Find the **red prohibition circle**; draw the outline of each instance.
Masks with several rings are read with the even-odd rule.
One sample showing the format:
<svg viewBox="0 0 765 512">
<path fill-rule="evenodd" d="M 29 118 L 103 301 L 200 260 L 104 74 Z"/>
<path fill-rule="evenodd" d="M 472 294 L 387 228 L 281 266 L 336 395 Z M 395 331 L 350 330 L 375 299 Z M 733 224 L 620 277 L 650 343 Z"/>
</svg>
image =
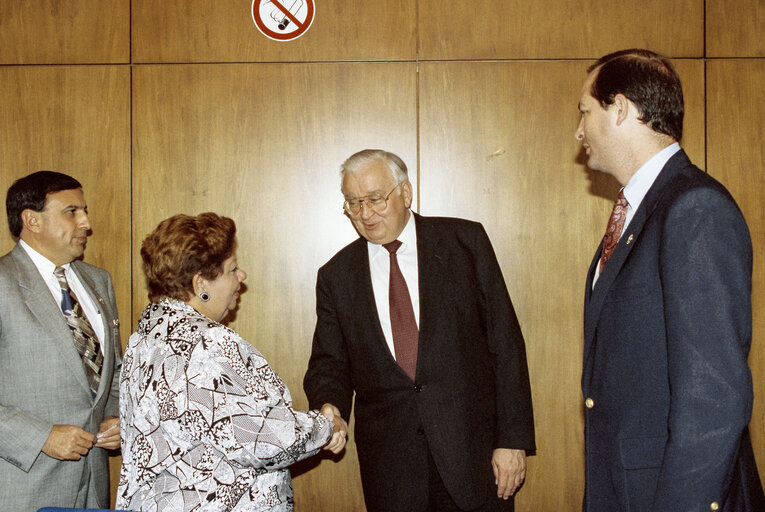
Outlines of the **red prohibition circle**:
<svg viewBox="0 0 765 512">
<path fill-rule="evenodd" d="M 261 0 L 253 0 L 252 5 L 252 18 L 259 31 L 269 38 L 278 41 L 287 41 L 296 39 L 303 35 L 310 27 L 313 21 L 315 11 L 314 0 L 303 0 L 307 2 L 307 12 L 306 19 L 302 22 L 295 17 L 288 9 L 283 6 L 280 0 L 270 0 L 277 8 L 283 12 L 285 16 L 290 22 L 294 23 L 297 29 L 288 33 L 282 33 L 276 32 L 267 27 L 260 15 L 260 10 Z"/>
</svg>

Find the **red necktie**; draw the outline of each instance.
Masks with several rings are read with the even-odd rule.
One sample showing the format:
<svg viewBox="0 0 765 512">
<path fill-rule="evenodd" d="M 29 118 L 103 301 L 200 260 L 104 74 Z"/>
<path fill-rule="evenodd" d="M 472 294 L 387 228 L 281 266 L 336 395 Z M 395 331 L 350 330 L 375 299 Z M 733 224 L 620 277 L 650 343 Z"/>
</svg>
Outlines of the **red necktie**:
<svg viewBox="0 0 765 512">
<path fill-rule="evenodd" d="M 599 265 L 599 272 L 602 273 L 604 267 L 617 245 L 625 223 L 627 213 L 628 203 L 625 197 L 622 189 L 619 193 L 617 200 L 614 205 L 607 227 L 604 239 L 601 257 Z"/>
<path fill-rule="evenodd" d="M 399 365 L 411 379 L 415 380 L 419 334 L 411 299 L 406 282 L 398 264 L 396 252 L 403 242 L 396 240 L 382 246 L 390 253 L 389 305 L 393 341 L 396 359 Z"/>
</svg>

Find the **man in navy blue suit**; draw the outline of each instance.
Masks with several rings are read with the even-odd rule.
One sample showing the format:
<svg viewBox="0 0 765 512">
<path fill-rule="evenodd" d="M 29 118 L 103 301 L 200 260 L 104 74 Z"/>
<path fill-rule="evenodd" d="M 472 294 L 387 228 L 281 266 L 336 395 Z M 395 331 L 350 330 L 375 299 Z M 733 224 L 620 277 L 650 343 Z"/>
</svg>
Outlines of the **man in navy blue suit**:
<svg viewBox="0 0 765 512">
<path fill-rule="evenodd" d="M 583 510 L 587 512 L 644 511 L 765 511 L 765 502 L 748 432 L 753 396 L 751 374 L 747 364 L 752 332 L 751 300 L 752 246 L 746 222 L 732 197 L 722 185 L 692 164 L 680 146 L 684 108 L 680 81 L 668 59 L 647 50 L 626 50 L 602 57 L 590 69 L 579 100 L 581 118 L 576 134 L 588 157 L 588 167 L 612 175 L 622 186 L 605 236 L 589 268 L 585 297 L 585 337 L 582 385 L 585 402 L 586 485 Z"/>
</svg>

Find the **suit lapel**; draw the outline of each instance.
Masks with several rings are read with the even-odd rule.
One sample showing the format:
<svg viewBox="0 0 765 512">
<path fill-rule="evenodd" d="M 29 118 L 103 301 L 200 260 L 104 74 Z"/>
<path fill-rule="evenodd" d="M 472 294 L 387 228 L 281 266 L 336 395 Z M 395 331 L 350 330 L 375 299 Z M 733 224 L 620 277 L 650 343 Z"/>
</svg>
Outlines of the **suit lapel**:
<svg viewBox="0 0 765 512">
<path fill-rule="evenodd" d="M 381 325 L 374 294 L 372 283 L 367 241 L 360 237 L 354 244 L 352 251 L 352 260 L 350 268 L 357 268 L 361 271 L 349 273 L 352 278 L 349 282 L 351 287 L 351 307 L 359 310 L 359 321 L 363 331 L 369 338 L 371 346 L 374 350 L 383 352 L 393 363 L 397 365 L 388 347 Z"/>
<path fill-rule="evenodd" d="M 691 164 L 684 151 L 680 150 L 669 159 L 642 201 L 630 223 L 626 228 L 603 271 L 593 289 L 591 285 L 595 267 L 599 258 L 602 242 L 593 260 L 588 274 L 585 307 L 585 361 L 587 361 L 594 339 L 595 331 L 605 299 L 633 248 L 639 241 L 640 235 L 647 221 L 655 210 L 659 202 L 680 170 Z"/>
<path fill-rule="evenodd" d="M 439 306 L 442 302 L 441 284 L 444 280 L 443 276 L 447 270 L 446 256 L 437 232 L 434 228 L 432 219 L 424 218 L 415 214 L 415 224 L 417 235 L 418 257 L 418 276 L 420 311 L 419 321 L 418 364 L 426 357 L 432 337 L 432 333 L 436 331 L 438 318 L 443 312 Z"/>
<path fill-rule="evenodd" d="M 37 268 L 21 246 L 17 245 L 12 252 L 18 271 L 18 280 L 25 303 L 37 320 L 42 330 L 49 333 L 65 365 L 87 393 L 91 395 L 89 386 L 82 365 L 81 359 L 74 346 L 72 336 L 58 304 L 57 304 Z"/>
</svg>

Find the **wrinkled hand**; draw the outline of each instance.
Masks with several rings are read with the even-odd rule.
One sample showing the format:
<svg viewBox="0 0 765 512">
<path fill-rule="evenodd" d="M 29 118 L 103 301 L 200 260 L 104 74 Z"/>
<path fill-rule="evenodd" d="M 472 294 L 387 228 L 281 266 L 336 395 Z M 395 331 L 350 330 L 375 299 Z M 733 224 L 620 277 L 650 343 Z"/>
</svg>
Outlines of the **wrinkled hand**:
<svg viewBox="0 0 765 512">
<path fill-rule="evenodd" d="M 95 446 L 98 447 L 110 450 L 115 450 L 120 448 L 120 431 L 119 418 L 112 416 L 103 419 L 99 427 L 99 431 L 96 435 L 96 439 Z"/>
<path fill-rule="evenodd" d="M 495 482 L 497 485 L 497 497 L 507 500 L 518 490 L 525 479 L 526 473 L 526 455 L 524 450 L 506 449 L 495 449 L 493 453 L 492 462 L 492 467 L 495 477 Z"/>
<path fill-rule="evenodd" d="M 333 433 L 331 438 L 327 445 L 322 448 L 336 454 L 340 453 L 345 447 L 347 439 L 348 426 L 346 422 L 342 417 L 339 410 L 336 406 L 327 403 L 322 406 L 321 413 L 333 423 Z"/>
<path fill-rule="evenodd" d="M 95 435 L 76 426 L 70 425 L 54 425 L 42 449 L 43 453 L 53 458 L 60 460 L 71 460 L 76 461 L 87 454 L 90 449 L 94 446 L 96 439 Z"/>
</svg>

